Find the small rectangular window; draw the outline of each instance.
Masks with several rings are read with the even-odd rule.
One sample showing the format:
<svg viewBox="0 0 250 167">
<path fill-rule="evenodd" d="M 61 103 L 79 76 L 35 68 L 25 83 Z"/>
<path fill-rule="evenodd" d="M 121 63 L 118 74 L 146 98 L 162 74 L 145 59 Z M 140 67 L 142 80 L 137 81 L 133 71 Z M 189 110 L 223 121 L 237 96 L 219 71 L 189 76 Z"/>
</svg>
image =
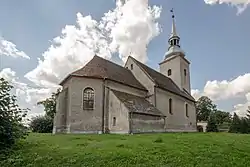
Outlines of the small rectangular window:
<svg viewBox="0 0 250 167">
<path fill-rule="evenodd" d="M 113 126 L 116 126 L 116 117 L 113 117 Z"/>
<path fill-rule="evenodd" d="M 131 70 L 133 70 L 133 64 L 131 64 Z"/>
</svg>

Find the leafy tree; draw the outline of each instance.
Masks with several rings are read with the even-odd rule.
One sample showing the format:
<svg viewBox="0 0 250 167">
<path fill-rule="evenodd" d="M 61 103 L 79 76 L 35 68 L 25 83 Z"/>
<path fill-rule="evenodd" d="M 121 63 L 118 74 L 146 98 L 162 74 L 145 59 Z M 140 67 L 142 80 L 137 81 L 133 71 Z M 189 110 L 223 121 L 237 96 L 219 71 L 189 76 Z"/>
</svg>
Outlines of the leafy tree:
<svg viewBox="0 0 250 167">
<path fill-rule="evenodd" d="M 208 119 L 208 121 L 206 129 L 207 132 L 218 132 L 219 131 L 218 128 L 216 121 L 215 115 L 213 114 L 211 114 Z"/>
<path fill-rule="evenodd" d="M 48 98 L 44 100 L 37 103 L 39 105 L 43 105 L 44 107 L 45 115 L 43 116 L 39 116 L 32 118 L 31 122 L 30 123 L 30 128 L 31 128 L 33 132 L 42 133 L 51 133 L 53 129 L 53 122 L 54 116 L 56 112 L 56 98 L 58 94 L 59 92 L 60 94 L 60 89 L 58 89 L 56 93 L 52 93 L 51 97 Z"/>
<path fill-rule="evenodd" d="M 247 112 L 246 116 L 248 120 L 249 119 L 250 121 L 250 106 L 248 106 Z"/>
<path fill-rule="evenodd" d="M 40 105 L 43 105 L 44 107 L 45 115 L 48 116 L 53 119 L 56 112 L 56 96 L 60 93 L 60 89 L 57 89 L 57 90 L 56 94 L 54 91 L 51 96 L 51 97 L 48 98 L 42 101 L 40 101 L 36 104 Z"/>
<path fill-rule="evenodd" d="M 205 96 L 203 96 L 199 98 L 196 104 L 197 116 L 197 120 L 200 121 L 208 121 L 208 119 L 211 114 L 212 113 L 216 111 L 216 106 L 217 105 L 213 104 L 212 100 Z"/>
<path fill-rule="evenodd" d="M 225 112 L 220 110 L 216 110 L 214 113 L 217 125 L 218 124 L 223 124 L 225 122 L 231 122 L 231 117 L 229 112 Z"/>
<path fill-rule="evenodd" d="M 53 119 L 50 117 L 45 115 L 43 116 L 39 116 L 32 118 L 31 122 L 30 123 L 30 127 L 32 130 L 32 132 L 41 133 L 52 133 L 53 125 Z"/>
<path fill-rule="evenodd" d="M 231 133 L 239 133 L 241 130 L 241 120 L 237 114 L 235 112 L 233 118 L 233 119 L 229 129 L 230 134 Z"/>
<path fill-rule="evenodd" d="M 242 118 L 241 121 L 240 128 L 239 132 L 242 133 L 250 133 L 250 128 L 249 124 L 250 126 L 248 119 L 246 118 Z"/>
<path fill-rule="evenodd" d="M 0 150 L 8 148 L 12 146 L 18 139 L 23 138 L 27 135 L 27 130 L 23 124 L 22 122 L 25 117 L 26 117 L 28 110 L 28 109 L 20 109 L 17 103 L 17 98 L 13 94 L 12 96 L 11 91 L 13 87 L 9 82 L 2 78 L 0 78 Z"/>
</svg>

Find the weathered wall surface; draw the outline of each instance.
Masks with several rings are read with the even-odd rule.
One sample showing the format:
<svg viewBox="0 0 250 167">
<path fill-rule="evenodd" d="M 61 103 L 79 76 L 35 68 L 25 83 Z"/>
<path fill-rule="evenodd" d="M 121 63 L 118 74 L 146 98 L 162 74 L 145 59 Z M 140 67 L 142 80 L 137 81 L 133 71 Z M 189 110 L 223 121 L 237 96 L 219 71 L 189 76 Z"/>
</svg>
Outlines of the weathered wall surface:
<svg viewBox="0 0 250 167">
<path fill-rule="evenodd" d="M 196 131 L 196 112 L 194 103 L 182 97 L 158 88 L 156 88 L 156 93 L 157 105 L 156 105 L 159 110 L 167 116 L 166 123 L 166 127 L 168 131 Z M 169 98 L 173 99 L 172 100 L 172 110 L 173 114 L 169 114 Z M 186 115 L 185 104 L 187 103 L 188 105 L 188 118 Z"/>
<path fill-rule="evenodd" d="M 142 90 L 135 88 L 119 83 L 113 81 L 107 80 L 106 83 L 106 87 L 108 87 L 108 88 L 116 90 L 127 93 L 138 96 L 145 97 L 147 95 L 147 91 Z"/>
<path fill-rule="evenodd" d="M 129 133 L 129 126 L 128 113 L 128 109 L 123 105 L 125 104 L 121 103 L 119 99 L 114 95 L 112 91 L 110 91 L 109 96 L 109 127 L 110 133 Z M 115 125 L 114 122 L 114 117 L 115 119 Z"/>
<path fill-rule="evenodd" d="M 160 72 L 164 75 L 172 79 L 181 90 L 182 90 L 182 81 L 180 68 L 180 64 L 181 58 L 178 56 L 172 56 L 174 57 L 170 57 L 162 62 L 160 65 Z M 169 77 L 168 75 L 168 70 L 171 69 L 172 73 Z"/>
<path fill-rule="evenodd" d="M 129 57 L 125 65 L 128 69 L 130 69 L 133 74 L 142 85 L 148 90 L 148 94 L 149 96 L 148 100 L 153 104 L 155 103 L 154 96 L 154 83 L 144 71 L 138 66 L 136 62 Z M 131 64 L 133 64 L 133 69 L 131 69 Z"/>
<path fill-rule="evenodd" d="M 183 88 L 189 92 L 191 95 L 191 91 L 190 76 L 190 71 L 188 62 L 184 59 L 186 58 L 181 58 L 180 61 L 181 77 L 183 79 L 181 80 L 182 88 Z M 186 70 L 186 75 L 185 77 L 184 70 Z"/>
<path fill-rule="evenodd" d="M 67 128 L 66 126 L 66 122 L 68 110 L 68 88 L 64 88 L 61 93 L 60 92 L 56 100 L 56 113 L 54 118 L 54 122 L 53 133 L 61 133 L 65 132 Z"/>
<path fill-rule="evenodd" d="M 101 133 L 102 129 L 102 125 L 103 97 L 103 80 L 99 79 L 85 78 L 77 77 L 73 77 L 70 86 L 71 89 L 70 94 L 70 105 L 71 103 L 69 114 L 69 121 L 70 133 Z M 91 87 L 94 91 L 94 109 L 92 110 L 83 110 L 83 92 L 86 87 Z"/>
<path fill-rule="evenodd" d="M 114 113 L 114 112 L 111 106 L 112 106 L 114 103 L 117 111 L 118 112 L 124 112 L 125 108 L 124 107 L 120 108 L 116 106 L 115 102 L 113 102 L 114 98 L 113 100 L 114 95 L 113 94 L 109 94 L 111 93 L 111 89 L 115 90 L 120 91 L 134 95 L 144 97 L 147 95 L 147 91 L 142 90 L 127 86 L 113 81 L 107 80 L 105 82 L 105 100 L 104 113 L 105 113 L 104 124 L 105 128 L 104 126 L 105 131 L 110 131 L 112 126 L 111 127 L 113 117 L 110 116 L 110 112 Z M 128 128 L 124 127 L 126 129 L 122 130 L 126 132 L 128 131 Z M 113 129 L 113 132 L 117 131 L 119 129 Z M 120 104 L 120 101 L 116 102 Z M 120 110 L 122 111 L 118 111 L 118 109 Z M 119 119 L 121 119 L 120 117 Z M 116 126 L 115 128 L 117 128 Z M 122 131 L 121 133 L 123 133 Z"/>
<path fill-rule="evenodd" d="M 149 115 L 145 115 L 134 113 L 130 113 L 131 123 L 131 127 L 132 133 L 139 133 L 156 132 L 164 132 L 165 121 L 163 117 L 153 116 Z"/>
</svg>

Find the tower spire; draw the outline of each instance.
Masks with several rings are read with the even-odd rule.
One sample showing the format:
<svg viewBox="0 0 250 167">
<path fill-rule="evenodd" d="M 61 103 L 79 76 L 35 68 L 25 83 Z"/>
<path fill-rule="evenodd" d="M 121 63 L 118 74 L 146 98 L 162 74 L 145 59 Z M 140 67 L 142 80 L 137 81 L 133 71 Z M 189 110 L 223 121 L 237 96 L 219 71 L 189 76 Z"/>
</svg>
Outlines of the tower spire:
<svg viewBox="0 0 250 167">
<path fill-rule="evenodd" d="M 180 38 L 177 33 L 175 19 L 174 10 L 173 7 L 170 11 L 172 14 L 172 30 L 168 41 L 169 45 L 168 50 L 165 55 L 165 59 L 166 58 L 170 56 L 175 53 L 182 53 L 184 56 L 184 52 L 181 50 L 180 45 Z"/>
<path fill-rule="evenodd" d="M 172 14 L 172 30 L 170 38 L 175 36 L 179 36 L 177 34 L 175 22 L 175 17 L 173 7 L 170 11 Z"/>
</svg>

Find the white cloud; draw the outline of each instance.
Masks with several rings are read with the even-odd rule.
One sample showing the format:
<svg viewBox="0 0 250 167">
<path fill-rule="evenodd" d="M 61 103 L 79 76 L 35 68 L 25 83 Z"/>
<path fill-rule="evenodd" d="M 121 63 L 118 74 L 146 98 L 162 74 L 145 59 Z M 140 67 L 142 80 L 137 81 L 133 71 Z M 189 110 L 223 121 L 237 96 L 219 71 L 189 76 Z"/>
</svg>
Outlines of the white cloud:
<svg viewBox="0 0 250 167">
<path fill-rule="evenodd" d="M 245 95 L 246 99 L 246 103 L 242 104 L 238 104 L 234 106 L 234 111 L 233 109 L 232 113 L 236 113 L 238 116 L 242 117 L 246 116 L 247 111 L 248 107 L 250 110 L 249 105 L 250 107 L 250 92 Z"/>
<path fill-rule="evenodd" d="M 238 77 L 231 80 L 227 80 L 219 81 L 216 80 L 212 81 L 207 81 L 207 82 L 203 90 L 202 91 L 196 90 L 192 90 L 194 97 L 199 97 L 203 95 L 210 97 L 213 100 L 224 100 L 237 97 L 241 97 L 245 95 L 248 92 L 250 92 L 250 73 L 246 73 L 246 74 L 239 76 Z"/>
<path fill-rule="evenodd" d="M 152 40 L 152 38 L 158 35 L 160 31 L 159 25 L 154 21 L 160 17 L 161 8 L 155 6 L 151 8 L 148 4 L 147 0 L 129 0 L 123 5 L 118 1 L 115 9 L 105 13 L 100 22 L 93 20 L 91 16 L 84 16 L 78 12 L 77 16 L 76 25 L 66 25 L 62 32 L 61 36 L 56 37 L 52 40 L 52 44 L 47 51 L 43 53 L 43 60 L 39 59 L 39 63 L 36 68 L 25 75 L 25 77 L 40 86 L 53 86 L 61 81 L 68 74 L 84 65 L 96 54 L 107 59 L 111 59 L 113 53 L 118 53 L 124 62 L 129 53 L 133 53 L 132 55 L 141 61 L 147 61 L 146 51 L 148 43 Z"/>
<path fill-rule="evenodd" d="M 197 100 L 202 96 L 200 90 L 196 89 L 192 89 L 191 91 L 191 95 Z"/>
<path fill-rule="evenodd" d="M 241 116 L 243 116 L 244 115 L 248 105 L 249 107 L 250 105 L 250 73 L 246 73 L 246 74 L 239 76 L 238 77 L 231 80 L 227 80 L 219 81 L 216 80 L 212 81 L 207 81 L 207 82 L 203 90 L 193 89 L 191 93 L 195 99 L 197 99 L 202 96 L 206 96 L 210 98 L 214 101 L 222 100 L 226 100 L 239 97 L 244 97 L 245 95 L 247 102 L 244 104 L 238 104 L 234 106 L 234 111 L 232 112 L 235 112 Z"/>
<path fill-rule="evenodd" d="M 25 53 L 24 52 L 17 49 L 15 44 L 11 42 L 4 39 L 5 38 L 0 37 L 0 56 L 10 56 L 15 58 L 18 57 L 24 57 L 22 58 L 30 59 L 30 57 Z"/>
<path fill-rule="evenodd" d="M 238 13 L 239 14 L 243 12 L 248 6 L 250 4 L 250 0 L 204 0 L 205 3 L 210 5 L 221 4 L 227 4 L 237 7 Z"/>
<path fill-rule="evenodd" d="M 0 78 L 3 78 L 8 81 L 14 81 L 16 76 L 16 72 L 11 70 L 10 68 L 4 68 L 4 70 L 3 68 L 1 72 L 0 70 Z"/>
<path fill-rule="evenodd" d="M 50 96 L 53 91 L 55 91 L 55 88 L 36 88 L 28 86 L 26 83 L 20 82 L 18 77 L 16 76 L 16 72 L 9 68 L 6 68 L 1 70 L 0 73 L 0 78 L 4 78 L 14 86 L 14 88 L 12 91 L 17 97 L 18 103 L 21 108 L 28 108 L 32 110 L 28 113 L 28 118 L 30 118 L 35 115 L 42 114 L 43 112 L 43 108 L 36 105 L 38 101 L 44 100 L 46 98 Z"/>
</svg>

